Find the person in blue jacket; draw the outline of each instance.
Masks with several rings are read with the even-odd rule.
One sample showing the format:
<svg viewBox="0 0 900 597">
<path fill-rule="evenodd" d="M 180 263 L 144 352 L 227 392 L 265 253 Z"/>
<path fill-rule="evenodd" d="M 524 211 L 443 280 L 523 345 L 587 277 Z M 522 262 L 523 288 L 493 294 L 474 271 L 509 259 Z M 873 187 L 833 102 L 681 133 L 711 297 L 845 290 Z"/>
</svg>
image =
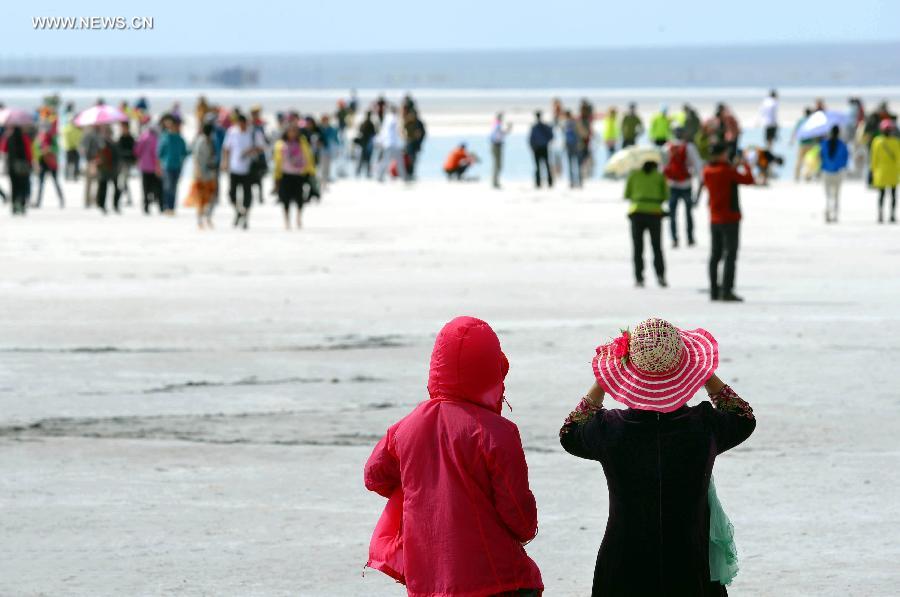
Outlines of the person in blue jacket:
<svg viewBox="0 0 900 597">
<path fill-rule="evenodd" d="M 162 120 L 164 130 L 157 147 L 157 153 L 163 189 L 163 206 L 162 213 L 170 216 L 174 216 L 177 192 L 177 187 L 183 164 L 189 152 L 185 141 L 180 132 L 180 119 L 168 113 Z"/>
<path fill-rule="evenodd" d="M 848 164 L 849 152 L 846 143 L 840 139 L 840 130 L 838 126 L 834 126 L 831 130 L 828 138 L 821 141 L 820 147 L 821 163 L 821 169 L 824 180 L 826 199 L 825 223 L 836 223 L 838 219 L 839 196 L 842 179 Z"/>
</svg>

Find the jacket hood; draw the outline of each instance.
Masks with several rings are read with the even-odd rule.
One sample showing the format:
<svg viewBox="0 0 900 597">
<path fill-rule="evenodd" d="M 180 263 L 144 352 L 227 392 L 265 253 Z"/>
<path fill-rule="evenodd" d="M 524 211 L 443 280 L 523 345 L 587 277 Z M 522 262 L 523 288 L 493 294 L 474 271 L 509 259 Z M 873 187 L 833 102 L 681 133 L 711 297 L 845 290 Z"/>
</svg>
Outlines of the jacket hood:
<svg viewBox="0 0 900 597">
<path fill-rule="evenodd" d="M 429 395 L 433 399 L 451 399 L 472 402 L 500 414 L 505 389 L 503 383 L 509 368 L 508 360 L 501 350 L 499 339 L 489 325 L 480 319 L 465 316 L 455 318 L 443 327 L 437 336 L 431 358 L 428 386 Z"/>
</svg>

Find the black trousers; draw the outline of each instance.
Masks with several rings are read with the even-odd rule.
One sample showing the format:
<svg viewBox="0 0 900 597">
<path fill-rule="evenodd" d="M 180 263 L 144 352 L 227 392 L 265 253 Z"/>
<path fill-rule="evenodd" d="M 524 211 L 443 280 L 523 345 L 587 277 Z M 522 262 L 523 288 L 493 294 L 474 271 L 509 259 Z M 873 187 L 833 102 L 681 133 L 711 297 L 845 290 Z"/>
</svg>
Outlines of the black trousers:
<svg viewBox="0 0 900 597">
<path fill-rule="evenodd" d="M 80 155 L 77 149 L 70 149 L 66 151 L 65 179 L 77 180 L 80 174 Z"/>
<path fill-rule="evenodd" d="M 653 255 L 653 262 L 655 271 L 658 277 L 665 277 L 665 267 L 661 240 L 662 216 L 651 214 L 636 213 L 630 215 L 633 250 L 634 273 L 636 281 L 642 282 L 644 266 L 643 252 L 644 244 L 644 231 L 649 232 Z"/>
<path fill-rule="evenodd" d="M 252 204 L 252 186 L 256 177 L 250 174 L 242 174 L 230 173 L 229 178 L 229 198 L 232 205 L 240 212 L 244 213 L 249 211 Z M 240 187 L 242 194 L 242 203 L 238 205 L 237 198 L 237 191 Z"/>
<path fill-rule="evenodd" d="M 885 201 L 886 192 L 889 190 L 891 195 L 890 213 L 893 218 L 895 214 L 897 201 L 897 191 L 896 187 L 892 187 L 888 188 L 879 188 L 878 204 L 879 216 L 883 213 L 883 208 Z"/>
<path fill-rule="evenodd" d="M 553 187 L 553 177 L 549 162 L 548 147 L 533 147 L 532 149 L 534 157 L 535 167 L 535 183 L 537 187 L 541 187 L 541 164 L 543 164 L 546 174 L 547 181 L 549 187 Z"/>
<path fill-rule="evenodd" d="M 99 174 L 98 179 L 97 196 L 96 201 L 101 210 L 106 211 L 106 198 L 108 186 L 111 184 L 113 188 L 113 207 L 117 212 L 119 209 L 119 203 L 121 194 L 121 190 L 118 184 L 118 172 L 107 174 Z"/>
<path fill-rule="evenodd" d="M 141 172 L 142 182 L 143 208 L 145 213 L 149 213 L 150 204 L 161 206 L 162 188 L 162 183 L 161 179 L 156 173 L 150 172 Z"/>
<path fill-rule="evenodd" d="M 724 294 L 731 293 L 734 289 L 737 256 L 739 244 L 739 222 L 723 224 L 711 224 L 711 254 L 709 264 L 710 288 L 714 295 L 718 294 L 720 290 Z M 721 286 L 719 282 L 719 264 L 724 258 L 724 266 Z"/>
</svg>

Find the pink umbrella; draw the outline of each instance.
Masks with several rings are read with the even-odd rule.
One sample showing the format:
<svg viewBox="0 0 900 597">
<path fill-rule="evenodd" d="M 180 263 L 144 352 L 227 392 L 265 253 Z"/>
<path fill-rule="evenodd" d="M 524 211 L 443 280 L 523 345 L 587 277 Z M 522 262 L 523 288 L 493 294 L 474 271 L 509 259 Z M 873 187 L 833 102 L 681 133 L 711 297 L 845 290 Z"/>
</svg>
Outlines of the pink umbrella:
<svg viewBox="0 0 900 597">
<path fill-rule="evenodd" d="M 85 110 L 76 116 L 73 123 L 79 126 L 90 126 L 110 124 L 118 122 L 124 122 L 128 120 L 128 116 L 118 108 L 107 105 L 99 105 Z"/>
<path fill-rule="evenodd" d="M 0 126 L 22 126 L 32 124 L 34 121 L 33 113 L 25 110 L 14 108 L 6 108 L 1 110 L 0 111 Z"/>
</svg>

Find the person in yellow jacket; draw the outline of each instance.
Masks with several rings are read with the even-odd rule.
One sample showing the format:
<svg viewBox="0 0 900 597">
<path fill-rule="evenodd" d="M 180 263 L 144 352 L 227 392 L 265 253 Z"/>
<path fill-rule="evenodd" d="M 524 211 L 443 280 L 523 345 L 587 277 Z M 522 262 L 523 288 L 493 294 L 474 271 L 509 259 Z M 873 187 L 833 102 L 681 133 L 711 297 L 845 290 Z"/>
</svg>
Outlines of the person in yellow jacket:
<svg viewBox="0 0 900 597">
<path fill-rule="evenodd" d="M 61 132 L 63 149 L 65 153 L 65 179 L 70 180 L 77 181 L 80 174 L 80 158 L 79 149 L 82 139 L 83 133 L 82 129 L 76 126 L 70 117 L 63 126 Z"/>
<path fill-rule="evenodd" d="M 671 136 L 671 120 L 668 114 L 668 106 L 662 105 L 659 112 L 653 116 L 650 122 L 649 137 L 656 146 L 661 147 L 665 145 L 669 140 Z"/>
<path fill-rule="evenodd" d="M 285 225 L 286 229 L 291 229 L 290 208 L 293 203 L 297 206 L 296 227 L 301 228 L 301 217 L 303 205 L 309 200 L 309 193 L 313 184 L 316 173 L 316 166 L 312 150 L 306 137 L 302 135 L 296 120 L 290 122 L 282 138 L 275 143 L 273 150 L 274 176 L 279 198 L 284 210 Z"/>
<path fill-rule="evenodd" d="M 891 119 L 883 119 L 879 126 L 881 134 L 873 139 L 870 152 L 870 164 L 873 186 L 879 189 L 878 212 L 878 222 L 883 224 L 883 207 L 886 191 L 890 189 L 891 195 L 890 222 L 896 224 L 896 209 L 897 197 L 896 188 L 900 179 L 900 140 L 896 135 L 896 125 Z"/>
<path fill-rule="evenodd" d="M 610 157 L 615 153 L 617 141 L 620 133 L 617 118 L 617 109 L 614 107 L 610 107 L 602 122 L 602 137 L 608 151 L 608 157 Z"/>
</svg>

